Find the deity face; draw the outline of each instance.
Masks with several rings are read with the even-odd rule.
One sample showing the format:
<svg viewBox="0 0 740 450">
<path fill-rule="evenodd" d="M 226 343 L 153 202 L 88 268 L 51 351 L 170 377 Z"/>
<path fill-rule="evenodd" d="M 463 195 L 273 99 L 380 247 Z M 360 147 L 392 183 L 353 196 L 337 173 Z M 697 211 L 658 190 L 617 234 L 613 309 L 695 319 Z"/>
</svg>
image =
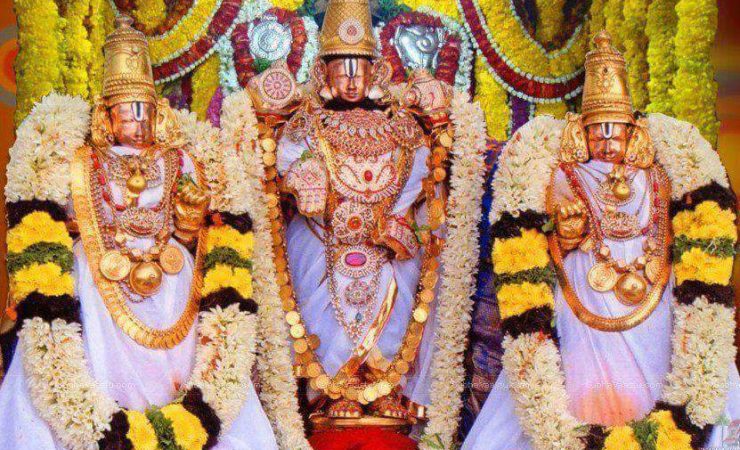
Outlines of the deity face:
<svg viewBox="0 0 740 450">
<path fill-rule="evenodd" d="M 587 126 L 587 141 L 590 154 L 593 159 L 599 160 L 612 163 L 621 163 L 624 159 L 629 137 L 629 129 L 627 124 L 621 123 L 598 123 Z"/>
<path fill-rule="evenodd" d="M 113 134 L 117 144 L 138 149 L 144 149 L 150 147 L 154 142 L 154 124 L 155 106 L 149 103 L 139 102 L 125 102 L 114 105 L 110 109 L 110 115 Z"/>
<path fill-rule="evenodd" d="M 372 65 L 368 59 L 359 57 L 347 57 L 330 60 L 327 64 L 327 84 L 331 92 L 333 98 L 342 100 L 349 103 L 358 103 L 364 100 L 367 96 L 369 90 L 371 77 Z"/>
</svg>

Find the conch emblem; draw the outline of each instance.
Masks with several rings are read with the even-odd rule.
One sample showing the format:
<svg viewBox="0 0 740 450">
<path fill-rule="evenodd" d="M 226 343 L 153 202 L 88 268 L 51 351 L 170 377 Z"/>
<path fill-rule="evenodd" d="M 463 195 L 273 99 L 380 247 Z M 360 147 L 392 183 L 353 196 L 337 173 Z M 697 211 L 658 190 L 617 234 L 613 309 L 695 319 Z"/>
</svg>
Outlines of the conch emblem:
<svg viewBox="0 0 740 450">
<path fill-rule="evenodd" d="M 439 61 L 439 53 L 445 41 L 445 32 L 444 28 L 421 25 L 400 25 L 396 30 L 392 43 L 396 49 L 405 67 L 413 70 L 420 69 L 424 69 L 433 72 L 437 68 Z"/>
</svg>

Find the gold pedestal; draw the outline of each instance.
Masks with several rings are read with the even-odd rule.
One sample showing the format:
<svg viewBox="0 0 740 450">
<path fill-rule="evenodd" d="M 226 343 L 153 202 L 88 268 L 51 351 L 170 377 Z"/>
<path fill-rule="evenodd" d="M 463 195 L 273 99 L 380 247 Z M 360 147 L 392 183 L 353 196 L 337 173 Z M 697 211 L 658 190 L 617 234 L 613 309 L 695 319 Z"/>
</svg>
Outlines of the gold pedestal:
<svg viewBox="0 0 740 450">
<path fill-rule="evenodd" d="M 310 421 L 313 427 L 313 432 L 330 431 L 351 428 L 376 427 L 404 434 L 410 433 L 413 419 L 405 419 L 365 416 L 358 418 L 331 418 L 327 417 L 323 414 L 315 414 L 310 417 Z"/>
</svg>

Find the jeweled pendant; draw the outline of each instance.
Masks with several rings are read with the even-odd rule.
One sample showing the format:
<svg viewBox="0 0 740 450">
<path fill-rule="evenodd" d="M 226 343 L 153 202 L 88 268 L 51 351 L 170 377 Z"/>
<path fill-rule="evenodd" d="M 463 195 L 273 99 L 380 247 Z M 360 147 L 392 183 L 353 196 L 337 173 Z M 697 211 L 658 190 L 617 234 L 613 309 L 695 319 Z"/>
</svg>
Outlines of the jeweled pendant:
<svg viewBox="0 0 740 450">
<path fill-rule="evenodd" d="M 617 299 L 623 304 L 627 306 L 636 306 L 644 301 L 647 289 L 647 283 L 644 277 L 634 272 L 629 272 L 622 275 L 619 279 L 614 289 Z"/>
<path fill-rule="evenodd" d="M 132 290 L 137 294 L 143 297 L 148 297 L 157 293 L 160 289 L 163 277 L 163 272 L 160 266 L 153 262 L 143 262 L 134 266 L 130 273 L 129 284 Z"/>
<path fill-rule="evenodd" d="M 617 200 L 621 202 L 625 201 L 629 199 L 631 195 L 631 189 L 628 183 L 622 180 L 615 182 L 612 186 L 612 193 Z"/>
</svg>

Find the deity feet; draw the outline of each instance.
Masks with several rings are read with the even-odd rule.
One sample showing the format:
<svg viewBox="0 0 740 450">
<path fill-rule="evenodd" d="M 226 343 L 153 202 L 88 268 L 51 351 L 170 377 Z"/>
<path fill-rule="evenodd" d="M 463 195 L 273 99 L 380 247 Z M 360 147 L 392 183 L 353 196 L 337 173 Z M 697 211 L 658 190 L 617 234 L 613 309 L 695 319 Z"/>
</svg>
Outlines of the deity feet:
<svg viewBox="0 0 740 450">
<path fill-rule="evenodd" d="M 345 399 L 340 399 L 331 403 L 326 412 L 327 417 L 332 418 L 359 418 L 363 416 L 363 410 L 361 404 L 356 401 Z"/>
<path fill-rule="evenodd" d="M 369 413 L 374 416 L 407 420 L 409 415 L 408 410 L 402 403 L 401 399 L 397 394 L 392 393 L 390 394 L 379 398 L 369 406 Z"/>
</svg>

